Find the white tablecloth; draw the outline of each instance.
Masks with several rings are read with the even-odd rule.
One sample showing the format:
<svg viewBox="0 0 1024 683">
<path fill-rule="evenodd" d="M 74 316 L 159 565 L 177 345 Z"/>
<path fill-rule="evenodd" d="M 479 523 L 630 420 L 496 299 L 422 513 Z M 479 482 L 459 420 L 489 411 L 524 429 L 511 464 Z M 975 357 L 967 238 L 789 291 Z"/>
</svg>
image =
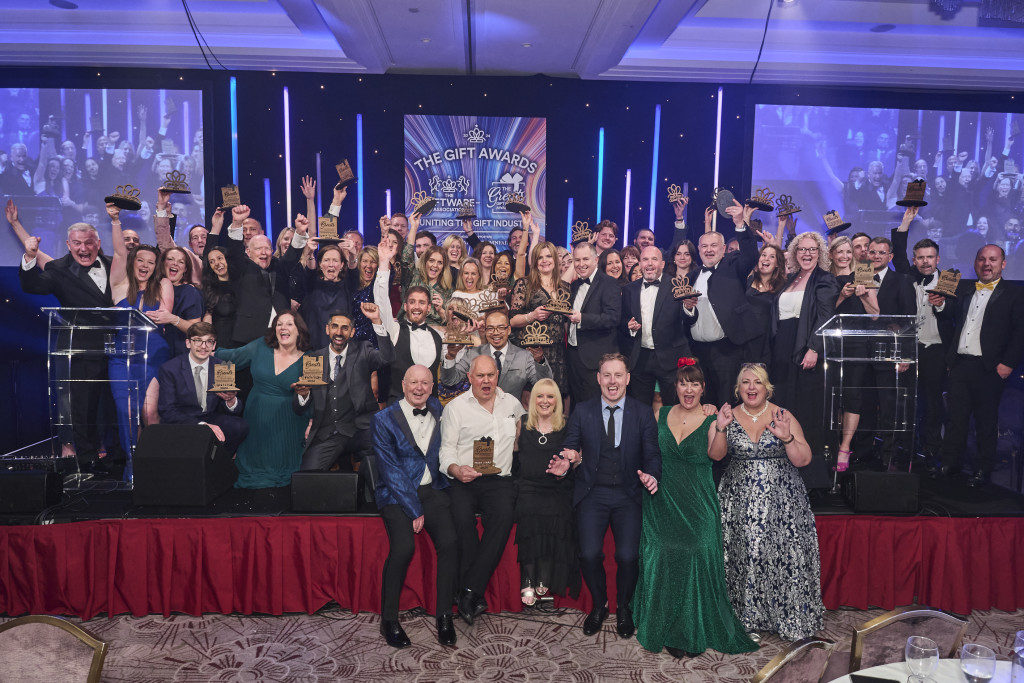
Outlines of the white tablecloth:
<svg viewBox="0 0 1024 683">
<path fill-rule="evenodd" d="M 857 673 L 905 683 L 911 674 L 904 662 L 900 662 L 863 669 Z M 961 672 L 959 659 L 940 659 L 936 672 L 931 677 L 934 683 L 965 683 L 966 679 Z M 996 661 L 996 672 L 990 683 L 1010 683 L 1011 668 L 1009 661 Z M 836 679 L 830 683 L 851 683 L 850 675 L 845 675 Z"/>
</svg>

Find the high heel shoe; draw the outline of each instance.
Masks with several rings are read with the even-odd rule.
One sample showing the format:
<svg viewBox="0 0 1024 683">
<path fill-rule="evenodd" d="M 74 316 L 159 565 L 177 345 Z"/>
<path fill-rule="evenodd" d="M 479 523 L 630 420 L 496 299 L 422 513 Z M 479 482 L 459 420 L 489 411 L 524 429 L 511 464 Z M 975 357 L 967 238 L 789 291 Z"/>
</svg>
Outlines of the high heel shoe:
<svg viewBox="0 0 1024 683">
<path fill-rule="evenodd" d="M 535 590 L 536 594 L 539 596 L 543 596 L 547 594 L 549 590 L 543 583 L 539 583 Z"/>
<path fill-rule="evenodd" d="M 849 450 L 839 449 L 838 452 L 840 459 L 843 453 L 847 454 L 847 458 L 845 462 L 837 461 L 837 463 L 833 469 L 834 471 L 839 473 L 846 472 L 849 467 L 849 462 L 853 454 L 853 452 Z"/>
<path fill-rule="evenodd" d="M 537 601 L 536 594 L 532 586 L 528 585 L 521 590 L 521 599 L 523 604 L 527 606 L 533 606 Z"/>
</svg>

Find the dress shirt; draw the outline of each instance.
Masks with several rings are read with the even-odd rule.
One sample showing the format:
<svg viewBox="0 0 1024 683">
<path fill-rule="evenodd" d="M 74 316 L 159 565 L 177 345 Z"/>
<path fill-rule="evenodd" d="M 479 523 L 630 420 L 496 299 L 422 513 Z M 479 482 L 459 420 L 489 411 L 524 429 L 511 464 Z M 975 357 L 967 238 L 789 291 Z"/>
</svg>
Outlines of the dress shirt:
<svg viewBox="0 0 1024 683">
<path fill-rule="evenodd" d="M 644 280 L 644 286 L 641 286 L 640 299 L 641 328 L 640 332 L 641 340 L 641 348 L 648 349 L 654 349 L 654 343 L 652 333 L 654 308 L 657 296 L 661 285 L 655 286 L 646 286 L 647 282 Z M 660 277 L 655 282 L 661 283 Z"/>
<path fill-rule="evenodd" d="M 873 279 L 877 278 L 876 282 L 878 285 L 880 287 L 886 275 L 889 271 L 888 266 L 878 271 L 873 274 Z"/>
<path fill-rule="evenodd" d="M 204 363 L 196 363 L 190 354 L 188 357 L 190 367 L 191 375 L 194 379 L 197 366 L 202 368 L 202 377 L 204 381 L 204 385 L 208 386 L 209 382 L 209 374 L 208 374 L 211 363 L 208 358 Z M 238 405 L 237 395 L 229 405 L 226 401 L 225 404 L 229 411 L 234 412 Z M 201 422 L 198 424 L 206 424 L 205 422 Z"/>
<path fill-rule="evenodd" d="M 97 256 L 96 262 L 97 266 L 89 269 L 89 275 L 98 288 L 101 292 L 106 290 L 106 282 L 107 276 L 105 267 L 102 260 Z M 23 254 L 22 263 L 22 270 L 28 271 L 35 267 L 37 262 L 36 258 L 26 261 Z"/>
<path fill-rule="evenodd" d="M 926 347 L 942 342 L 938 331 L 937 321 L 933 308 L 929 303 L 927 289 L 932 289 L 937 285 L 938 277 L 938 271 L 920 283 L 914 283 L 917 303 L 918 342 Z"/>
<path fill-rule="evenodd" d="M 595 276 L 594 272 L 589 277 L 581 281 L 572 305 L 573 311 L 580 311 Z M 568 346 L 577 347 L 577 330 L 579 326 L 574 323 L 570 323 L 568 334 Z"/>
<path fill-rule="evenodd" d="M 425 415 L 414 415 L 413 406 L 404 398 L 399 401 L 400 407 L 409 425 L 417 446 L 425 455 L 428 451 L 436 419 L 429 412 Z M 429 472 L 429 468 L 424 463 L 424 470 L 419 485 L 427 485 L 433 482 Z"/>
<path fill-rule="evenodd" d="M 986 309 L 993 290 L 980 290 L 974 292 L 970 301 L 967 315 L 958 344 L 957 353 L 971 356 L 982 357 L 980 334 Z"/>
<path fill-rule="evenodd" d="M 373 287 L 374 301 L 379 307 L 382 321 L 381 334 L 385 331 L 391 339 L 392 343 L 397 346 L 401 325 L 393 316 L 390 301 L 389 291 L 390 283 L 390 270 L 378 270 Z M 426 329 L 414 330 L 410 328 L 410 352 L 414 363 L 429 368 L 437 358 L 436 348 L 431 333 Z M 379 326 L 374 326 L 376 333 Z"/>
<path fill-rule="evenodd" d="M 703 295 L 697 298 L 696 310 L 698 317 L 692 328 L 692 337 L 695 342 L 712 342 L 720 340 L 725 337 L 724 331 L 710 302 L 708 294 L 709 282 L 712 272 L 701 271 L 692 287 Z M 684 307 L 684 312 L 691 316 L 695 315 Z"/>
<path fill-rule="evenodd" d="M 440 469 L 447 476 L 450 465 L 473 466 L 473 441 L 491 436 L 494 443 L 494 465 L 501 469 L 500 476 L 510 476 L 517 426 L 525 411 L 518 399 L 496 388 L 493 410 L 489 412 L 474 397 L 472 390 L 461 394 L 447 404 L 442 414 L 441 425 Z"/>
<path fill-rule="evenodd" d="M 189 362 L 192 376 L 195 382 L 197 368 L 199 371 L 199 386 L 196 387 L 197 399 L 199 390 L 205 391 L 208 384 L 208 373 L 209 363 L 208 359 L 202 363 L 196 363 L 193 358 L 189 354 Z M 201 410 L 206 410 L 207 404 L 206 400 L 199 400 Z"/>
<path fill-rule="evenodd" d="M 609 418 L 612 414 L 608 407 L 615 407 L 619 408 L 614 412 L 615 438 L 615 447 L 619 447 L 621 441 L 623 421 L 624 399 L 620 399 L 617 403 L 610 404 L 602 397 L 601 401 L 602 405 L 602 433 L 607 433 L 607 426 Z"/>
</svg>

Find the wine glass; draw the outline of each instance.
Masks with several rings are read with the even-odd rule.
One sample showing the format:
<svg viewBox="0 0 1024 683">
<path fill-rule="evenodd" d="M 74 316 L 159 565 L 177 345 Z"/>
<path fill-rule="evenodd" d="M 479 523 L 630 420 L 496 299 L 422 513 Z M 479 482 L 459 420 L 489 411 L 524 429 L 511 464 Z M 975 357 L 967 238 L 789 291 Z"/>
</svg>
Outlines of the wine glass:
<svg viewBox="0 0 1024 683">
<path fill-rule="evenodd" d="M 976 644 L 968 644 L 963 646 L 961 653 L 961 669 L 968 683 L 988 683 L 994 675 L 996 664 L 996 657 L 994 651 L 987 647 Z"/>
<path fill-rule="evenodd" d="M 1011 679 L 1012 683 L 1024 683 L 1024 630 L 1017 631 L 1012 653 L 1011 658 Z"/>
<path fill-rule="evenodd" d="M 907 639 L 905 651 L 905 660 L 911 676 L 907 683 L 922 683 L 930 680 L 929 675 L 935 671 L 938 665 L 939 651 L 935 642 L 928 638 L 920 636 L 912 636 Z"/>
</svg>

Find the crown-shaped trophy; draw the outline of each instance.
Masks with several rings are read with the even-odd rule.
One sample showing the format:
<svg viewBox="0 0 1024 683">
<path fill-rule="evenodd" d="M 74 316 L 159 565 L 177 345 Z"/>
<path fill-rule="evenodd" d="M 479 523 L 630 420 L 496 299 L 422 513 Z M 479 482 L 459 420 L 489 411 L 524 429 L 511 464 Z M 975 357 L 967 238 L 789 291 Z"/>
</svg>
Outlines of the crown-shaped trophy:
<svg viewBox="0 0 1024 683">
<path fill-rule="evenodd" d="M 689 282 L 688 278 L 685 274 L 679 273 L 672 280 L 672 286 L 673 296 L 675 300 L 681 300 L 699 297 L 701 293 L 692 287 Z"/>
<path fill-rule="evenodd" d="M 477 312 L 475 307 L 475 303 L 460 297 L 455 297 L 450 300 L 448 306 L 448 312 L 450 316 L 454 316 L 465 322 L 469 322 L 477 317 Z"/>
<path fill-rule="evenodd" d="M 185 194 L 192 194 L 187 182 L 186 174 L 176 170 L 173 170 L 165 175 L 165 179 L 160 189 L 165 192 Z"/>
<path fill-rule="evenodd" d="M 341 241 L 339 237 L 338 224 L 338 218 L 332 215 L 319 216 L 317 227 L 317 244 L 321 246 L 337 244 Z"/>
<path fill-rule="evenodd" d="M 746 206 L 754 208 L 763 211 L 770 211 L 774 210 L 774 202 L 775 194 L 766 187 L 756 189 L 753 197 L 749 198 L 745 201 Z"/>
<path fill-rule="evenodd" d="M 476 317 L 475 312 L 472 307 L 464 298 L 454 298 L 449 301 L 448 310 L 449 316 L 444 343 L 448 344 L 465 345 L 475 344 L 475 340 L 469 330 L 469 322 Z"/>
<path fill-rule="evenodd" d="M 474 199 L 465 199 L 462 204 L 460 209 L 455 218 L 460 221 L 469 220 L 471 221 L 477 218 L 476 208 Z"/>
<path fill-rule="evenodd" d="M 680 186 L 672 183 L 667 189 L 669 202 L 674 204 L 683 201 L 684 195 Z"/>
<path fill-rule="evenodd" d="M 781 194 L 776 203 L 777 217 L 782 218 L 802 211 L 802 208 L 795 204 L 792 196 L 787 194 Z"/>
<path fill-rule="evenodd" d="M 225 362 L 213 364 L 214 378 L 213 386 L 209 387 L 208 392 L 229 392 L 240 391 L 235 385 L 235 365 L 232 363 Z"/>
<path fill-rule="evenodd" d="M 589 228 L 589 224 L 584 221 L 578 221 L 572 226 L 571 239 L 571 243 L 575 244 L 579 242 L 588 241 L 592 237 L 593 233 Z"/>
<path fill-rule="evenodd" d="M 715 208 L 723 218 L 732 219 L 725 210 L 734 205 L 735 198 L 732 192 L 725 188 L 715 188 L 712 201 Z"/>
<path fill-rule="evenodd" d="M 549 334 L 548 326 L 538 321 L 526 326 L 523 334 L 520 340 L 520 346 L 526 347 L 535 346 L 548 346 L 554 343 Z"/>
<path fill-rule="evenodd" d="M 930 294 L 936 294 L 948 298 L 957 298 L 957 288 L 962 275 L 958 269 L 951 269 L 940 272 L 938 281 L 936 287 L 925 291 Z"/>
<path fill-rule="evenodd" d="M 531 210 L 529 206 L 524 203 L 524 194 L 517 192 L 513 192 L 508 195 L 505 206 L 506 210 L 513 213 L 525 213 Z"/>
<path fill-rule="evenodd" d="M 116 187 L 115 191 L 112 195 L 105 197 L 104 202 L 113 204 L 119 209 L 129 211 L 137 211 L 141 209 L 141 203 L 139 199 L 140 190 L 129 184 Z"/>
<path fill-rule="evenodd" d="M 895 202 L 897 206 L 912 207 L 920 207 L 927 206 L 927 201 L 924 200 L 926 189 L 926 182 L 922 177 L 908 183 L 904 198 Z"/>
<path fill-rule="evenodd" d="M 570 301 L 570 290 L 560 287 L 551 296 L 549 302 L 543 307 L 550 312 L 567 314 L 573 311 Z"/>
<path fill-rule="evenodd" d="M 475 308 L 478 316 L 484 316 L 491 311 L 500 310 L 504 310 L 507 308 L 505 302 L 499 298 L 496 290 L 485 290 L 477 299 L 475 303 Z"/>
<path fill-rule="evenodd" d="M 437 199 L 426 192 L 421 190 L 414 193 L 412 198 L 412 202 L 414 209 L 414 213 L 422 217 L 427 215 L 433 210 L 437 203 Z"/>
<path fill-rule="evenodd" d="M 317 355 L 306 355 L 302 357 L 303 363 L 303 372 L 296 384 L 308 386 L 320 386 L 328 384 L 324 379 L 324 357 Z"/>
<path fill-rule="evenodd" d="M 823 217 L 825 221 L 828 235 L 830 236 L 839 233 L 849 228 L 853 225 L 848 222 L 844 222 L 836 210 L 829 210 Z"/>
<path fill-rule="evenodd" d="M 335 167 L 339 177 L 339 182 L 336 184 L 335 189 L 340 190 L 357 181 L 357 180 L 347 159 L 343 159 Z"/>
<path fill-rule="evenodd" d="M 512 274 L 509 271 L 508 267 L 503 264 L 496 265 L 494 271 L 491 276 L 491 282 L 488 289 L 493 292 L 497 292 L 501 289 L 511 289 L 513 282 Z"/>
<path fill-rule="evenodd" d="M 237 186 L 233 184 L 221 187 L 222 199 L 222 209 L 228 212 L 231 208 L 241 205 L 239 191 Z"/>
</svg>

